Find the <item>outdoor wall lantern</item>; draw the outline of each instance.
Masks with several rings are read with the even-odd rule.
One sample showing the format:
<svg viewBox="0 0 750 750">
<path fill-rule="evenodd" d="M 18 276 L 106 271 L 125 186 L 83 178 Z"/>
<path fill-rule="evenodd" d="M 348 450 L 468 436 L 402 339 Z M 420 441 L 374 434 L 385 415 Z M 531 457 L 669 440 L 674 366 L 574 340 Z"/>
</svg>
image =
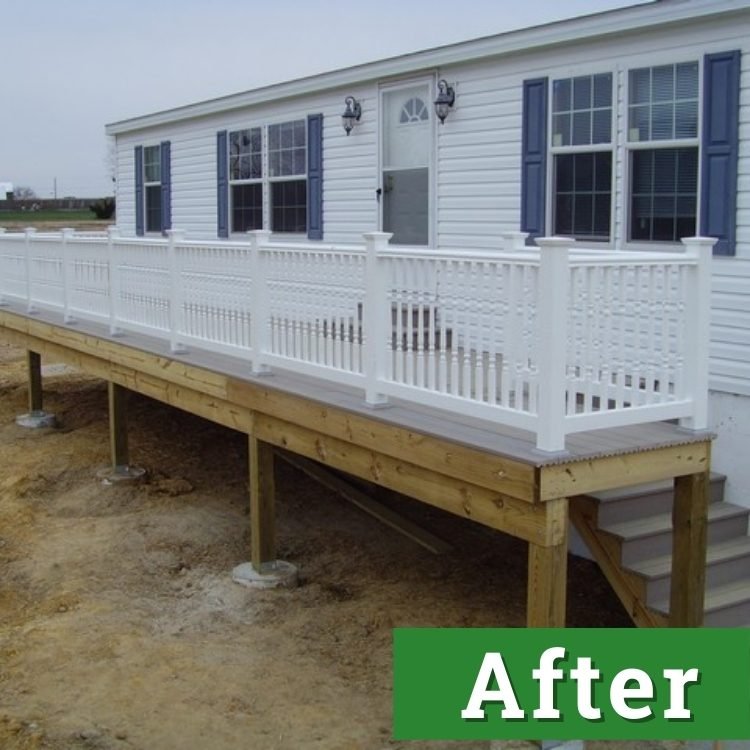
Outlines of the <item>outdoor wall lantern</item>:
<svg viewBox="0 0 750 750">
<path fill-rule="evenodd" d="M 347 136 L 349 135 L 355 124 L 361 117 L 361 103 L 352 96 L 347 96 L 345 100 L 346 108 L 342 116 L 342 123 Z"/>
<path fill-rule="evenodd" d="M 455 90 L 449 85 L 445 79 L 441 79 L 438 83 L 438 94 L 434 103 L 436 114 L 439 119 L 441 124 L 443 124 L 450 110 L 453 106 L 455 101 Z"/>
</svg>

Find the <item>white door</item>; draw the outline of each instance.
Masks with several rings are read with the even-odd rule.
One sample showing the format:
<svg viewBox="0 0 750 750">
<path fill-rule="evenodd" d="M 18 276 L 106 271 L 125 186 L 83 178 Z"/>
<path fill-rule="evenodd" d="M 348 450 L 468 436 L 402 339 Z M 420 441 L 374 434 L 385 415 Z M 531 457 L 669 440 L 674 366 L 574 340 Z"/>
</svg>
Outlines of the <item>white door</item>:
<svg viewBox="0 0 750 750">
<path fill-rule="evenodd" d="M 432 134 L 430 88 L 427 83 L 385 90 L 382 94 L 382 162 L 381 166 L 382 214 L 382 226 L 384 231 L 393 233 L 392 243 L 402 245 L 425 245 L 429 244 L 430 164 L 432 149 Z"/>
</svg>

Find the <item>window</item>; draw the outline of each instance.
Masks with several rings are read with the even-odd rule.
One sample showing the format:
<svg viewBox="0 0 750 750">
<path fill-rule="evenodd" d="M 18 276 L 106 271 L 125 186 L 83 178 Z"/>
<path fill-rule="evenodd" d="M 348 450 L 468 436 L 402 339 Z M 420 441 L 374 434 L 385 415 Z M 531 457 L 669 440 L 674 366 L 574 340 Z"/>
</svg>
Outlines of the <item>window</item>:
<svg viewBox="0 0 750 750">
<path fill-rule="evenodd" d="M 610 240 L 612 201 L 612 74 L 606 73 L 554 80 L 552 84 L 552 138 L 553 172 L 552 221 L 554 234 L 573 236 L 582 239 L 604 241 Z"/>
<path fill-rule="evenodd" d="M 272 232 L 305 232 L 307 220 L 306 139 L 306 124 L 304 119 L 268 126 L 268 145 L 271 217 L 270 226 Z"/>
<path fill-rule="evenodd" d="M 239 232 L 267 228 L 275 232 L 304 233 L 307 229 L 307 133 L 306 122 L 304 119 L 229 132 L 228 142 L 231 232 Z"/>
<path fill-rule="evenodd" d="M 143 148 L 143 179 L 145 214 L 145 232 L 161 232 L 163 228 L 162 219 L 162 185 L 161 162 L 161 147 L 157 145 Z"/>
<path fill-rule="evenodd" d="M 701 58 L 645 67 L 641 62 L 616 72 L 557 79 L 539 77 L 524 80 L 522 88 L 520 175 L 520 229 L 529 234 L 529 242 L 548 234 L 572 235 L 585 241 L 608 239 L 618 246 L 621 242 L 678 244 L 682 238 L 698 234 L 717 238 L 714 255 L 736 254 L 738 206 L 737 202 L 741 124 L 740 109 L 742 53 L 736 49 L 704 54 Z"/>
<path fill-rule="evenodd" d="M 253 128 L 229 133 L 229 168 L 231 200 L 231 212 L 232 232 L 242 232 L 263 228 L 262 185 L 262 128 Z"/>
<path fill-rule="evenodd" d="M 630 177 L 629 240 L 678 242 L 681 237 L 695 235 L 697 226 L 698 170 L 699 149 L 698 144 L 699 63 L 692 62 L 629 70 L 628 123 L 628 138 Z"/>
</svg>

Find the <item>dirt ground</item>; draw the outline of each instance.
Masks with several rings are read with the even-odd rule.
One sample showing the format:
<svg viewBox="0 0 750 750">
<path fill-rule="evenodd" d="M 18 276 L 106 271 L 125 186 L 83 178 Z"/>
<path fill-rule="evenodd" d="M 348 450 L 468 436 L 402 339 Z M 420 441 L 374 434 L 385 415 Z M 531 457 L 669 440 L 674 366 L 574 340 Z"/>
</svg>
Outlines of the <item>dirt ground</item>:
<svg viewBox="0 0 750 750">
<path fill-rule="evenodd" d="M 26 410 L 24 353 L 6 346 L 0 337 L 0 749 L 201 750 L 275 749 L 376 750 L 383 748 L 488 748 L 488 743 L 404 743 L 391 740 L 391 644 L 393 626 L 524 626 L 526 544 L 405 499 L 398 501 L 398 510 L 453 544 L 456 550 L 438 557 L 408 541 L 278 461 L 278 545 L 280 557 L 299 566 L 302 584 L 294 590 L 252 591 L 231 582 L 230 569 L 249 558 L 246 446 L 243 436 L 139 396 L 132 398 L 130 436 L 132 460 L 149 471 L 149 481 L 138 487 L 102 487 L 94 473 L 108 462 L 107 404 L 105 383 L 45 362 L 45 407 L 60 417 L 60 429 L 35 431 L 15 426 L 14 417 Z M 594 564 L 571 559 L 568 618 L 571 626 L 629 626 L 629 620 Z"/>
</svg>

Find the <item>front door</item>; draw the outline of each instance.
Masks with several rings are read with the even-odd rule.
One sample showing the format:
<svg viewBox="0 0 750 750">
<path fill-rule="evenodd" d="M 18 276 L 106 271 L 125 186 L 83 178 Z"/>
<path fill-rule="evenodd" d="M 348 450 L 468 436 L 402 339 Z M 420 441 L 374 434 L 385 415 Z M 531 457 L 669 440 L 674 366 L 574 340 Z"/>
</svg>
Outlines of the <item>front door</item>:
<svg viewBox="0 0 750 750">
<path fill-rule="evenodd" d="M 392 243 L 402 245 L 429 245 L 429 212 L 431 139 L 432 127 L 430 110 L 429 85 L 425 83 L 385 90 L 382 94 L 382 131 L 383 135 L 382 154 L 382 230 L 393 233 Z"/>
</svg>

